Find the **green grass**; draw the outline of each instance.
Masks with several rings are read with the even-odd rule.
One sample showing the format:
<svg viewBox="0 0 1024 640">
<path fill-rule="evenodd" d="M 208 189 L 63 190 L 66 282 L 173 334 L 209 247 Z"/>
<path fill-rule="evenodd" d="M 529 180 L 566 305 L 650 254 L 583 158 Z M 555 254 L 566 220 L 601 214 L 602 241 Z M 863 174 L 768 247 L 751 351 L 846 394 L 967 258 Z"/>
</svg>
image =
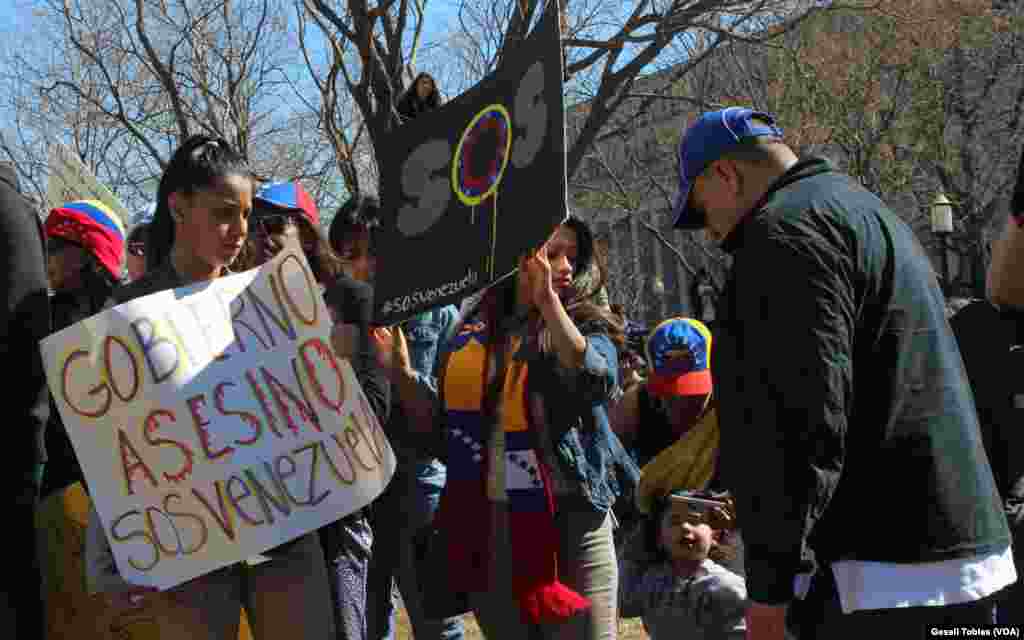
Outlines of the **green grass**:
<svg viewBox="0 0 1024 640">
<path fill-rule="evenodd" d="M 643 630 L 640 618 L 619 621 L 618 640 L 647 640 L 648 636 Z M 413 636 L 408 618 L 404 607 L 399 607 L 397 618 L 397 635 L 396 640 L 412 640 Z M 473 614 L 467 614 L 464 618 L 466 640 L 483 640 L 484 636 L 476 622 Z"/>
</svg>

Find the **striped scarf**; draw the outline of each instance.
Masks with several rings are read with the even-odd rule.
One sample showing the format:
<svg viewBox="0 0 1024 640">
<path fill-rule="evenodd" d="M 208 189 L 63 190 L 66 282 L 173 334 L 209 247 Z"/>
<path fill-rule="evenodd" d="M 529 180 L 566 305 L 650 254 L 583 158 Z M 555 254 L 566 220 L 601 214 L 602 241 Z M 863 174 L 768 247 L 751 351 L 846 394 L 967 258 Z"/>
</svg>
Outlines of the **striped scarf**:
<svg viewBox="0 0 1024 640">
<path fill-rule="evenodd" d="M 447 483 L 438 518 L 448 540 L 448 581 L 454 592 L 491 592 L 504 586 L 498 581 L 506 577 L 526 621 L 532 624 L 563 621 L 590 606 L 588 600 L 558 581 L 558 556 L 559 536 L 554 521 L 555 505 L 550 472 L 537 448 L 537 433 L 526 401 L 529 396 L 527 363 L 515 357 L 511 367 L 504 367 L 505 357 L 496 357 L 488 351 L 487 327 L 483 322 L 465 325 L 455 341 L 442 378 L 447 437 Z M 516 353 L 522 341 L 514 337 L 509 352 Z M 496 401 L 488 402 L 488 396 L 493 393 Z"/>
</svg>

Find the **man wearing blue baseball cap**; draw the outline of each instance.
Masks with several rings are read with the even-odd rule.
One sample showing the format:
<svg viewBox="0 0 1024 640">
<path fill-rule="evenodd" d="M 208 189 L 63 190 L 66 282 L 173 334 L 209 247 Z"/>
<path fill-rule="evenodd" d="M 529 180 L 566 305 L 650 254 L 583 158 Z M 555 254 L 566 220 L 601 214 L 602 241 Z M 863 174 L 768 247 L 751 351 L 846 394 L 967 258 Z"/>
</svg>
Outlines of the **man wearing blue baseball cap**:
<svg viewBox="0 0 1024 640">
<path fill-rule="evenodd" d="M 703 114 L 684 131 L 679 149 L 680 191 L 674 208 L 677 227 L 706 230 L 733 258 L 733 267 L 722 295 L 712 375 L 719 408 L 721 484 L 734 492 L 745 540 L 749 640 L 783 640 L 787 619 L 800 638 L 916 637 L 928 624 L 965 625 L 992 623 L 995 593 L 1016 581 L 1008 527 L 980 434 L 977 415 L 958 349 L 945 317 L 943 297 L 929 259 L 909 227 L 880 200 L 822 158 L 797 159 L 772 115 L 740 107 Z"/>
<path fill-rule="evenodd" d="M 745 108 L 734 107 L 704 114 L 688 128 L 679 148 L 679 189 L 674 205 L 673 214 L 676 228 L 695 230 L 705 228 L 714 239 L 720 241 L 734 228 L 744 214 L 752 209 L 770 184 L 798 162 L 796 155 L 782 141 L 783 132 L 776 124 L 773 115 Z"/>
</svg>

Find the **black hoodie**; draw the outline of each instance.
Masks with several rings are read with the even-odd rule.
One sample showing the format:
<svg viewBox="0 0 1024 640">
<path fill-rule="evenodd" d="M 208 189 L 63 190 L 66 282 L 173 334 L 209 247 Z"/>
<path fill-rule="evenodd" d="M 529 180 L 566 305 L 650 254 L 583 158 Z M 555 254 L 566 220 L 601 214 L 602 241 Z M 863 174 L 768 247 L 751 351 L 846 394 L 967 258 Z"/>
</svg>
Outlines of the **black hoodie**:
<svg viewBox="0 0 1024 640">
<path fill-rule="evenodd" d="M 43 436 L 49 413 L 48 390 L 38 343 L 50 333 L 50 319 L 44 243 L 40 224 L 29 203 L 20 193 L 14 168 L 8 165 L 0 165 L 0 238 L 3 262 L 0 272 L 0 285 L 6 296 L 6 304 L 0 312 L 0 359 L 13 375 L 8 375 L 4 396 L 7 400 L 5 425 L 8 436 L 4 446 L 10 453 L 3 473 L 8 482 L 2 483 L 16 496 L 24 496 L 29 489 L 33 496 L 38 489 L 38 472 L 45 459 Z"/>
</svg>

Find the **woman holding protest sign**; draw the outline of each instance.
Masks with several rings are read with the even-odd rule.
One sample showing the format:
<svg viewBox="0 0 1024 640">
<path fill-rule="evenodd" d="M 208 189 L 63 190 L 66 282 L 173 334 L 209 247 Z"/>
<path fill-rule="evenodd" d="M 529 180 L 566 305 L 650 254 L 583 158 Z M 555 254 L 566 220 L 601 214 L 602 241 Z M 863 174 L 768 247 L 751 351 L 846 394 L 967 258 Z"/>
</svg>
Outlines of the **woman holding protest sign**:
<svg viewBox="0 0 1024 640">
<path fill-rule="evenodd" d="M 577 292 L 575 275 L 587 273 L 597 257 L 590 229 L 578 218 L 569 218 L 540 249 L 522 257 L 517 275 L 492 287 L 481 298 L 476 315 L 438 352 L 437 379 L 416 374 L 411 366 L 405 337 L 400 330 L 378 332 L 378 354 L 414 427 L 428 435 L 442 433 L 439 448 L 448 461 L 448 480 L 437 521 L 440 534 L 433 545 L 452 591 L 461 596 L 438 603 L 425 586 L 426 605 L 434 615 L 450 615 L 472 609 L 488 639 L 534 637 L 598 640 L 616 637 L 617 570 L 609 509 L 619 491 L 620 472 L 636 477 L 607 422 L 607 405 L 617 386 L 617 343 L 621 342 L 622 323 L 605 308 L 592 302 L 604 278 Z"/>
<path fill-rule="evenodd" d="M 332 637 L 333 624 L 323 552 L 314 532 L 268 551 L 264 562 L 235 564 L 206 574 L 160 595 L 148 594 L 120 579 L 94 510 L 90 524 L 89 549 L 91 577 L 96 586 L 125 607 L 152 598 L 161 598 L 159 627 L 162 638 L 234 640 L 239 636 L 240 613 L 244 604 L 253 635 L 257 640 L 285 638 L 322 640 Z M 190 137 L 175 151 L 160 182 L 157 207 L 150 229 L 145 276 L 113 293 L 118 304 L 154 293 L 225 276 L 244 248 L 253 204 L 253 180 L 244 159 L 224 140 L 199 135 Z"/>
</svg>

